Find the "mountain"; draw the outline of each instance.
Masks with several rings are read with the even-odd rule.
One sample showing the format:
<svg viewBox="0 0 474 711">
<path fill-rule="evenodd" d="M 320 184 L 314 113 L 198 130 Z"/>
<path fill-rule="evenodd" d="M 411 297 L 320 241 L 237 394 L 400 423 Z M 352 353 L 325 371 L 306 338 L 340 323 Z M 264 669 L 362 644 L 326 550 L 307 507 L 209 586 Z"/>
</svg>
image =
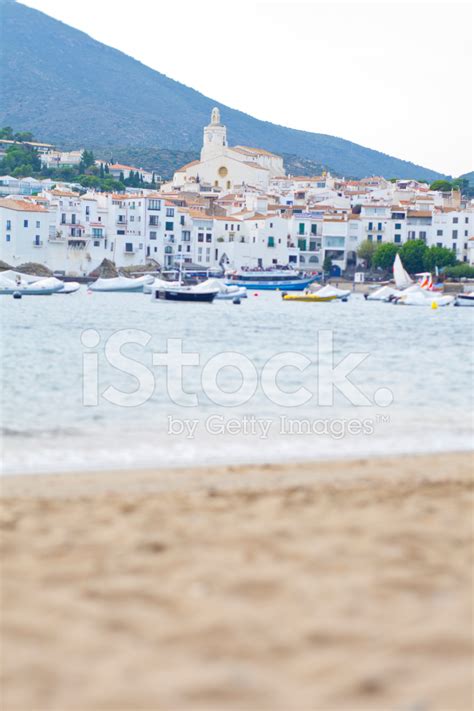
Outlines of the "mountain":
<svg viewBox="0 0 474 711">
<path fill-rule="evenodd" d="M 2 29 L 0 63 L 2 78 L 2 106 L 0 110 L 0 125 L 11 125 L 17 130 L 28 130 L 45 140 L 67 147 L 124 147 L 146 149 L 151 147 L 185 151 L 197 151 L 202 143 L 202 127 L 208 123 L 212 106 L 219 106 L 232 143 L 257 146 L 280 154 L 286 153 L 330 167 L 338 174 L 357 177 L 374 174 L 389 177 L 409 177 L 430 180 L 446 176 L 436 172 L 336 137 L 297 130 L 258 120 L 242 112 L 230 108 L 148 67 L 119 51 L 94 40 L 87 35 L 42 13 L 10 0 L 2 0 L 0 5 Z"/>
</svg>

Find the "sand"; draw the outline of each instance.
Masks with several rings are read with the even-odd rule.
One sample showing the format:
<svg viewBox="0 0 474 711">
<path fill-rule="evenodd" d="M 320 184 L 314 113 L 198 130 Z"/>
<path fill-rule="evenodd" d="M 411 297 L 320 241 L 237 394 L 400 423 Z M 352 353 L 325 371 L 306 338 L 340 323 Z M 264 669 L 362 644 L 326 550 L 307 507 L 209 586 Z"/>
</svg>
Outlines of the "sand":
<svg viewBox="0 0 474 711">
<path fill-rule="evenodd" d="M 5 477 L 2 483 L 1 711 L 94 710 L 288 710 L 470 711 L 473 707 L 473 559 L 472 456 L 466 453 L 311 464 L 254 466 L 198 470 L 94 473 L 62 476 Z"/>
</svg>

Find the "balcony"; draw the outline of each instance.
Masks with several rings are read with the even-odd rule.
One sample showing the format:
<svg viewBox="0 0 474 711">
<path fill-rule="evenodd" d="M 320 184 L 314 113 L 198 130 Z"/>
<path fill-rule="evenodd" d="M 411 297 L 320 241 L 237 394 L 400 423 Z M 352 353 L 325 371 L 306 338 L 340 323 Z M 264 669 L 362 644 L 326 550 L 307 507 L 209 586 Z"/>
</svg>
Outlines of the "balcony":
<svg viewBox="0 0 474 711">
<path fill-rule="evenodd" d="M 386 228 L 387 227 L 383 224 L 377 223 L 372 223 L 372 225 L 369 225 L 369 224 L 365 226 L 365 230 L 366 232 L 375 233 L 379 233 L 383 232 Z"/>
<path fill-rule="evenodd" d="M 36 242 L 38 241 L 33 241 L 32 243 L 34 247 L 42 247 L 44 243 L 43 244 L 43 241 Z"/>
</svg>

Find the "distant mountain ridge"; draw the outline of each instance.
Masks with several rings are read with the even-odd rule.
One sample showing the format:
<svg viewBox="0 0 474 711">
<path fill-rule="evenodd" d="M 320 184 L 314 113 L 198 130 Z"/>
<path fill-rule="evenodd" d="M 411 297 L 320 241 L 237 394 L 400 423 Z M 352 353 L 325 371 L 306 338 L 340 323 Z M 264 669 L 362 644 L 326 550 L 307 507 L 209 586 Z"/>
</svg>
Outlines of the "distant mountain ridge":
<svg viewBox="0 0 474 711">
<path fill-rule="evenodd" d="M 84 33 L 46 15 L 11 0 L 2 0 L 0 7 L 2 28 L 0 62 L 2 73 L 2 105 L 0 111 L 0 125 L 12 125 L 17 130 L 30 130 L 44 141 L 56 142 L 66 147 L 104 147 L 128 146 L 132 149 L 162 148 L 172 151 L 197 151 L 202 143 L 202 126 L 208 123 L 212 106 L 219 106 L 232 144 L 254 145 L 281 154 L 289 154 L 330 168 L 342 175 L 358 177 L 377 174 L 387 177 L 410 177 L 429 180 L 447 176 L 437 172 L 336 137 L 297 130 L 258 120 L 242 112 L 230 108 L 148 67 L 119 51 L 94 40 Z"/>
</svg>

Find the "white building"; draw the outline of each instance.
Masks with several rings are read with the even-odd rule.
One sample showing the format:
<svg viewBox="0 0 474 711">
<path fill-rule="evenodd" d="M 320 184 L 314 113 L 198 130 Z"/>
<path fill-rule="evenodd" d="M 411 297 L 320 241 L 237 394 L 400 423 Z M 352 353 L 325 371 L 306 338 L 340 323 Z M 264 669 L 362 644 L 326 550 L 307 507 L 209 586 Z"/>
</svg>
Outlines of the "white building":
<svg viewBox="0 0 474 711">
<path fill-rule="evenodd" d="M 211 123 L 204 128 L 203 144 L 199 161 L 194 161 L 184 166 L 175 173 L 173 183 L 174 187 L 182 187 L 199 183 L 204 183 L 220 189 L 229 191 L 238 185 L 253 185 L 264 191 L 268 188 L 270 178 L 275 176 L 284 174 L 283 159 L 263 149 L 259 149 L 242 146 L 228 147 L 226 128 L 221 122 L 219 109 L 214 107 L 211 117 Z"/>
</svg>

